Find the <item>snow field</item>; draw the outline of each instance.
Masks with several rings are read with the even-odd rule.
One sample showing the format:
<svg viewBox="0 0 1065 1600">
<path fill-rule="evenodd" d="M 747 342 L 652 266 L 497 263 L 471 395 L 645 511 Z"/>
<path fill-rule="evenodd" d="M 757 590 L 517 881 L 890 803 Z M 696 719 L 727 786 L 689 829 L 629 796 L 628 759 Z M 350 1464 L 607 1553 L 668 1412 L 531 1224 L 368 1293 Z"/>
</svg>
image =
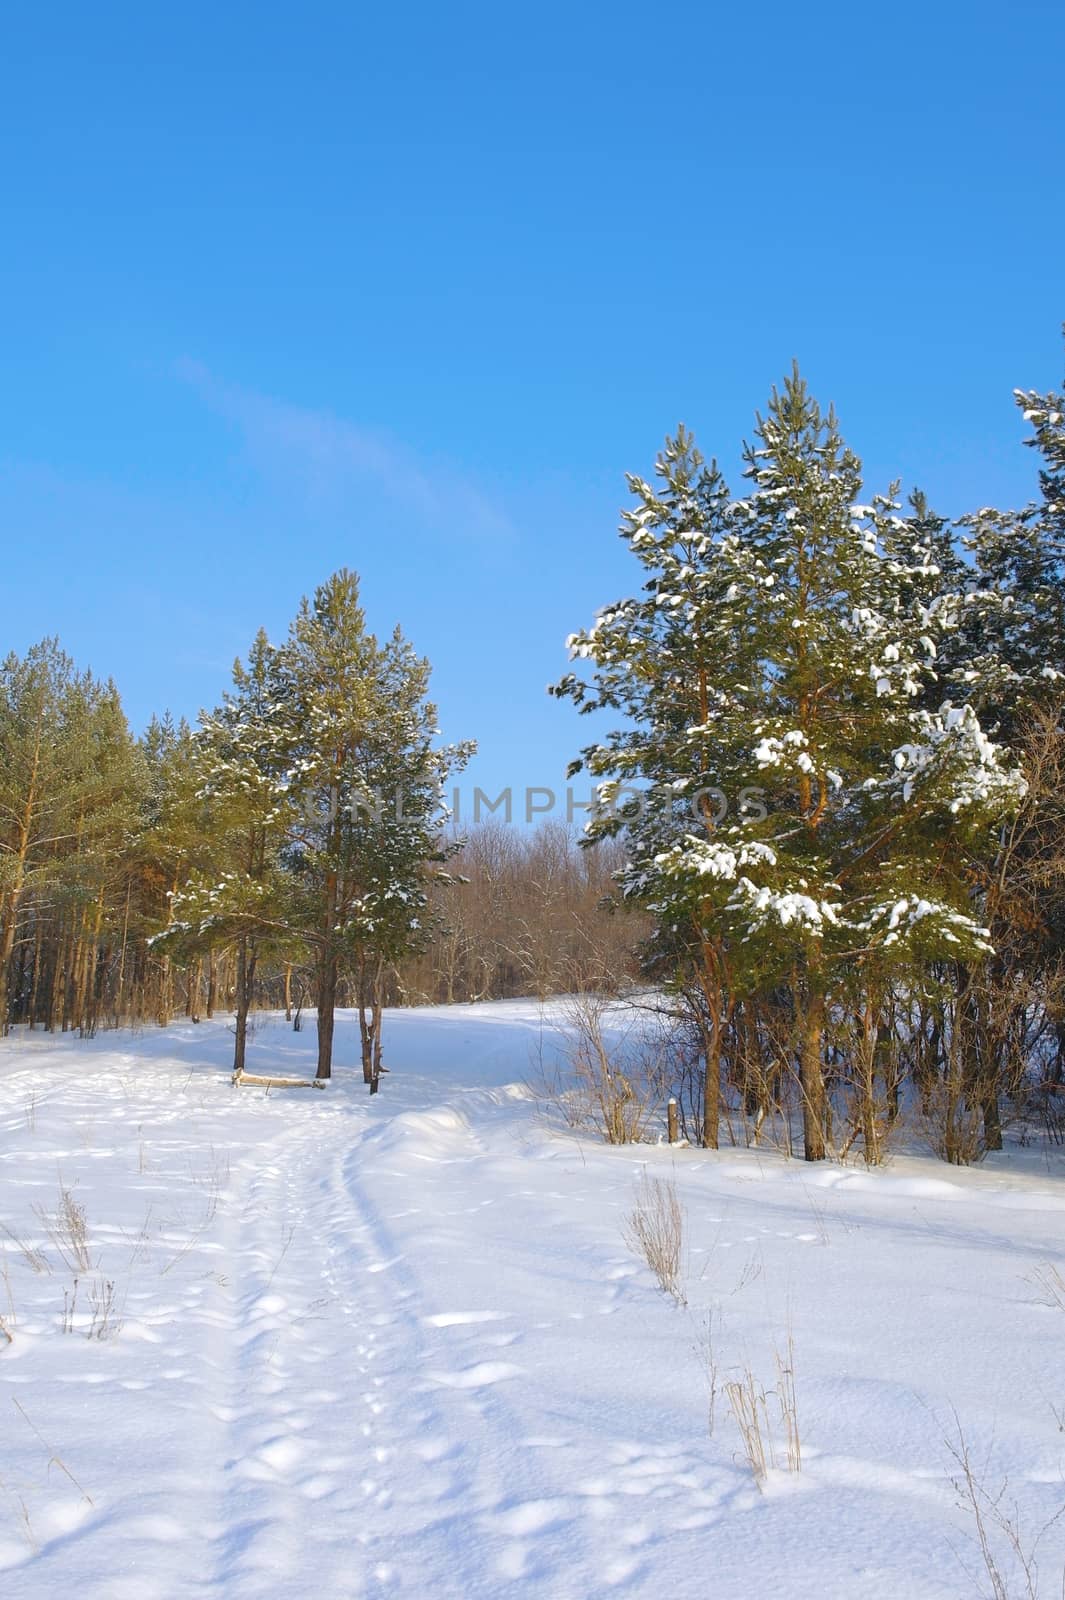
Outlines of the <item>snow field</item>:
<svg viewBox="0 0 1065 1600">
<path fill-rule="evenodd" d="M 1046 1288 L 1065 1267 L 1065 1183 L 1040 1152 L 1025 1150 L 972 1173 L 901 1157 L 885 1172 L 785 1162 L 770 1152 L 610 1148 L 552 1127 L 524 1085 L 558 1042 L 559 1008 L 511 1003 L 390 1013 L 384 1026 L 390 1075 L 373 1101 L 349 1067 L 358 1052 L 351 1018 L 338 1025 L 337 1076 L 325 1094 L 231 1088 L 227 1074 L 231 1040 L 224 1021 L 80 1041 L 19 1033 L 0 1045 L 0 1312 L 12 1342 L 0 1338 L 0 1592 L 9 1600 L 76 1592 L 81 1600 L 164 1600 L 187 1596 L 509 1596 L 545 1600 L 608 1596 L 972 1599 L 987 1587 L 953 1481 L 954 1412 L 989 1489 L 1004 1482 L 1028 1544 L 1065 1503 L 1065 1311 Z M 804 1468 L 754 1483 L 724 1388 L 748 1370 L 769 1390 L 791 1333 Z M 675 1182 L 686 1211 L 685 1308 L 665 1297 L 622 1237 L 642 1172 Z M 311 1075 L 314 1035 L 259 1018 L 248 1067 Z M 64 1187 L 85 1211 L 90 1268 L 73 1272 L 48 1232 Z M 1051 1528 L 1039 1549 L 1045 1593 L 1060 1585 L 1065 1529 Z M 114 1285 L 107 1337 L 88 1337 L 107 1289 Z"/>
</svg>

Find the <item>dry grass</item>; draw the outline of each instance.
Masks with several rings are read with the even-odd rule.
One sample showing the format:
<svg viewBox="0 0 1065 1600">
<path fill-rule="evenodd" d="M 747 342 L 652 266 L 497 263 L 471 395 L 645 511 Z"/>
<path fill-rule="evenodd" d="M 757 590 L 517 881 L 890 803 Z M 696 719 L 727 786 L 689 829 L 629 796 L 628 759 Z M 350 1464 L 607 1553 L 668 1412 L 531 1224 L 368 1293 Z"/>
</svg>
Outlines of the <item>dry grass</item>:
<svg viewBox="0 0 1065 1600">
<path fill-rule="evenodd" d="M 708 1435 L 713 1438 L 716 1422 L 717 1402 L 719 1391 L 719 1369 L 717 1351 L 717 1337 L 715 1327 L 715 1314 L 712 1309 L 706 1313 L 705 1326 L 698 1336 L 694 1349 L 702 1371 L 706 1388 L 707 1420 Z"/>
<path fill-rule="evenodd" d="M 1053 1263 L 1042 1263 L 1031 1273 L 1029 1281 L 1039 1290 L 1039 1303 L 1065 1311 L 1065 1277 Z"/>
<path fill-rule="evenodd" d="M 176 1220 L 176 1225 L 188 1229 L 188 1236 L 172 1256 L 160 1265 L 159 1270 L 160 1276 L 165 1276 L 187 1256 L 199 1243 L 211 1226 L 216 1214 L 218 1202 L 218 1194 L 212 1194 L 205 1203 L 203 1215 L 198 1223 L 190 1225 L 181 1214 Z"/>
<path fill-rule="evenodd" d="M 51 1213 L 41 1206 L 33 1207 L 53 1245 L 66 1267 L 74 1274 L 91 1271 L 94 1265 L 85 1208 L 76 1201 L 71 1190 L 61 1183 L 56 1211 Z"/>
<path fill-rule="evenodd" d="M 6 1224 L 0 1222 L 0 1230 L 18 1249 L 26 1262 L 35 1273 L 42 1274 L 51 1272 L 51 1265 L 43 1251 L 20 1236 L 15 1234 Z"/>
<path fill-rule="evenodd" d="M 73 1333 L 77 1308 L 77 1300 L 79 1281 L 76 1276 L 73 1281 L 72 1290 L 63 1290 L 63 1311 L 61 1325 L 61 1332 L 66 1333 Z"/>
<path fill-rule="evenodd" d="M 14 1300 L 7 1259 L 6 1247 L 0 1244 L 0 1279 L 3 1283 L 6 1309 L 0 1315 L 0 1338 L 10 1345 L 13 1341 L 12 1329 L 15 1325 L 16 1317 Z"/>
<path fill-rule="evenodd" d="M 95 1505 L 93 1499 L 59 1455 L 45 1439 L 22 1405 L 17 1399 L 12 1399 L 13 1404 L 36 1437 L 48 1453 L 48 1472 L 54 1467 L 66 1477 L 89 1506 Z"/>
<path fill-rule="evenodd" d="M 632 1249 L 641 1256 L 654 1274 L 661 1289 L 681 1305 L 687 1304 L 682 1285 L 685 1214 L 673 1181 L 652 1177 L 645 1170 L 638 1184 L 634 1208 L 626 1222 L 624 1230 L 626 1240 Z"/>
<path fill-rule="evenodd" d="M 16 1520 L 33 1554 L 39 1553 L 40 1546 L 35 1534 L 24 1497 L 15 1490 L 9 1488 L 4 1478 L 0 1475 L 0 1491 L 10 1502 L 15 1509 Z"/>
<path fill-rule="evenodd" d="M 779 1469 L 795 1473 L 801 1471 L 802 1457 L 795 1380 L 793 1339 L 789 1333 L 784 1353 L 774 1352 L 777 1375 L 776 1387 L 767 1390 L 750 1368 L 745 1368 L 740 1377 L 725 1384 L 724 1392 L 741 1437 L 744 1458 L 759 1486 L 763 1486 L 770 1471 Z"/>
</svg>

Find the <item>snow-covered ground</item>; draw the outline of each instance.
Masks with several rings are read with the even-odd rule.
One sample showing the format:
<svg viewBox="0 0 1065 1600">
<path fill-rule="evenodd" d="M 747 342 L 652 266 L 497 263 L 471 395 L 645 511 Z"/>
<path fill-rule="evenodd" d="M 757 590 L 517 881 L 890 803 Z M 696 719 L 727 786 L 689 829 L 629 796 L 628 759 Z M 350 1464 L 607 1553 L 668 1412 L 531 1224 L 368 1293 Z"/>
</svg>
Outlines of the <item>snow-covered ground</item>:
<svg viewBox="0 0 1065 1600">
<path fill-rule="evenodd" d="M 970 1173 L 910 1157 L 879 1173 L 785 1161 L 770 1152 L 609 1148 L 551 1126 L 523 1084 L 555 1042 L 559 1011 L 517 1003 L 391 1013 L 385 1024 L 390 1075 L 374 1100 L 344 1064 L 327 1092 L 232 1089 L 227 1070 L 231 1039 L 224 1022 L 78 1040 L 19 1034 L 0 1045 L 0 1223 L 4 1223 L 0 1339 L 0 1592 L 6 1600 L 72 1594 L 83 1600 L 160 1600 L 193 1595 L 585 1598 L 603 1595 L 740 1600 L 970 1600 L 989 1588 L 952 1480 L 959 1421 L 979 1476 L 1030 1541 L 1065 1504 L 1065 1307 L 1054 1304 L 1054 1266 L 1065 1275 L 1065 1183 L 1055 1160 L 1034 1149 Z M 803 1468 L 754 1483 L 724 1387 L 747 1368 L 769 1388 L 792 1335 Z M 687 1211 L 686 1307 L 667 1298 L 622 1236 L 640 1173 L 674 1178 Z M 259 1020 L 249 1067 L 312 1073 L 314 1020 L 297 1036 L 278 1019 Z M 85 1210 L 90 1267 L 66 1266 L 48 1229 L 64 1187 Z M 1039 1548 L 1039 1593 L 1059 1595 L 1065 1526 L 1052 1527 Z M 338 1062 L 354 1060 L 355 1028 L 346 1017 L 338 1027 Z"/>
</svg>

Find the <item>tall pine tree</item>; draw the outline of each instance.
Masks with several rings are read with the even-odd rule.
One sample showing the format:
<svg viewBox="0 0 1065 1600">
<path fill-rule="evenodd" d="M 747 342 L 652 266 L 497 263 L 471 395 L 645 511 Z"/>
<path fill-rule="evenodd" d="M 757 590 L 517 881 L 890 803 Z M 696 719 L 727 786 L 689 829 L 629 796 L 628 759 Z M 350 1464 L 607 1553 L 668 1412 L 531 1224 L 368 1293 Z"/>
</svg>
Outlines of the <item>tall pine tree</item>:
<svg viewBox="0 0 1065 1600">
<path fill-rule="evenodd" d="M 585 748 L 580 762 L 599 782 L 604 809 L 591 823 L 591 836 L 624 830 L 632 857 L 622 889 L 653 912 L 665 936 L 695 944 L 717 1039 L 708 1055 L 703 1142 L 716 1144 L 716 1051 L 721 1026 L 735 997 L 786 983 L 791 990 L 807 1159 L 825 1155 L 828 1112 L 824 1068 L 825 1021 L 860 961 L 885 969 L 940 950 L 977 957 L 987 946 L 947 841 L 954 835 L 983 832 L 1020 793 L 1021 781 L 982 732 L 972 708 L 922 705 L 935 678 L 938 641 L 956 609 L 935 599 L 936 562 L 921 518 L 906 520 L 891 495 L 862 504 L 860 464 L 795 372 L 771 401 L 744 456 L 751 493 L 736 501 L 682 429 L 657 462 L 658 488 L 631 477 L 636 503 L 621 532 L 646 575 L 643 595 L 606 608 L 593 628 L 570 639 L 574 655 L 591 663 L 590 679 L 571 672 L 553 691 L 588 709 L 620 711 L 625 721 L 612 735 Z M 649 787 L 637 801 L 611 809 L 620 785 L 635 780 Z"/>
</svg>

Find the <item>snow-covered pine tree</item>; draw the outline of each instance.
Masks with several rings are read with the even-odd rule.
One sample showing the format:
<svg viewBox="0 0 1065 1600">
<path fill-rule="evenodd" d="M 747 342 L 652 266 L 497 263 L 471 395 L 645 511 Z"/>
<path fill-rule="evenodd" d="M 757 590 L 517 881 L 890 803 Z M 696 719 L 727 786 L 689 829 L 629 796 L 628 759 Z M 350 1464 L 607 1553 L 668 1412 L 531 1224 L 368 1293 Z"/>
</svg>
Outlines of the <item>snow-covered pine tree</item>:
<svg viewBox="0 0 1065 1600">
<path fill-rule="evenodd" d="M 290 754 L 290 780 L 299 815 L 288 859 L 295 879 L 294 924 L 316 955 L 318 1016 L 318 1078 L 330 1077 L 337 987 L 342 973 L 354 973 L 359 1000 L 364 1078 L 376 1093 L 381 1069 L 381 981 L 385 965 L 418 944 L 427 926 L 426 874 L 443 855 L 440 842 L 445 777 L 467 761 L 473 745 L 437 746 L 436 710 L 426 698 L 430 664 L 417 656 L 398 629 L 383 646 L 367 629 L 356 575 L 342 569 L 303 603 L 284 651 L 291 678 L 297 735 Z"/>
<path fill-rule="evenodd" d="M 1010 748 L 1031 781 L 1025 805 L 991 849 L 975 850 L 969 866 L 997 956 L 978 971 L 959 970 L 954 1035 L 964 1083 L 983 1084 L 984 1146 L 1000 1148 L 999 1089 L 1016 1085 L 1034 1051 L 1033 1041 L 1050 1021 L 1058 1035 L 1058 1072 L 1065 1057 L 1065 1024 L 1051 1020 L 1059 1014 L 1065 944 L 1065 897 L 1062 877 L 1061 818 L 1065 800 L 1061 785 L 1065 721 L 1065 395 L 1018 389 L 1014 398 L 1032 432 L 1024 443 L 1041 454 L 1040 498 L 1020 511 L 1001 512 L 987 507 L 962 520 L 970 563 L 964 575 L 957 633 L 946 667 L 952 697 L 972 703 L 984 723 Z"/>
<path fill-rule="evenodd" d="M 1019 512 L 1000 512 L 987 507 L 962 520 L 973 568 L 964 605 L 966 655 L 958 670 L 959 693 L 965 693 L 1008 739 L 1018 731 L 1026 704 L 1060 695 L 1065 685 L 1065 394 L 1017 390 L 1014 398 L 1033 434 L 1024 442 L 1043 457 L 1039 475 L 1041 499 Z"/>
<path fill-rule="evenodd" d="M 591 837 L 624 830 L 630 853 L 623 893 L 648 907 L 665 933 L 685 936 L 698 949 L 717 1034 L 733 998 L 785 983 L 792 987 L 807 1159 L 825 1155 L 827 1110 L 822 1050 L 826 1016 L 862 962 L 884 971 L 939 951 L 976 958 L 988 947 L 948 845 L 952 836 L 984 831 L 1018 796 L 1022 781 L 984 734 L 973 711 L 945 703 L 933 712 L 919 702 L 935 674 L 937 638 L 955 612 L 933 600 L 935 563 L 917 518 L 907 522 L 891 495 L 862 504 L 860 464 L 843 443 L 833 414 L 823 415 L 796 370 L 771 401 L 744 456 L 752 493 L 733 501 L 715 465 L 706 466 L 683 429 L 656 462 L 659 488 L 630 477 L 637 503 L 620 530 L 647 577 L 642 595 L 607 607 L 590 630 L 570 638 L 571 653 L 592 665 L 589 679 L 570 672 L 553 690 L 581 707 L 622 713 L 621 727 L 585 749 L 579 762 L 598 781 L 603 808 L 588 827 Z M 716 1144 L 716 1086 L 708 1083 L 703 1140 Z M 637 782 L 649 788 L 638 803 L 617 806 L 620 785 Z M 708 793 L 714 787 L 726 797 L 727 815 Z"/>
<path fill-rule="evenodd" d="M 194 735 L 184 718 L 175 721 L 168 713 L 152 718 L 139 744 L 145 769 L 145 788 L 140 821 L 131 854 L 128 907 L 133 971 L 128 974 L 129 999 L 138 1013 L 153 999 L 156 1018 L 161 1026 L 169 1022 L 174 1002 L 174 956 L 180 954 L 180 940 L 167 937 L 174 920 L 174 898 L 195 871 L 204 869 L 210 861 L 209 819 L 199 792 Z M 141 972 L 137 958 L 141 952 L 145 958 Z M 119 1005 L 124 986 L 119 983 Z"/>
<path fill-rule="evenodd" d="M 172 898 L 170 925 L 156 945 L 182 949 L 186 955 L 225 946 L 236 950 L 235 1074 L 245 1069 L 248 1018 L 259 960 L 264 953 L 283 949 L 292 940 L 287 930 L 287 881 L 280 859 L 295 819 L 289 769 L 294 733 L 291 695 L 285 678 L 284 657 L 259 630 L 245 664 L 238 660 L 233 666 L 233 687 L 217 710 L 202 715 L 192 746 L 192 774 L 197 798 L 204 810 L 203 844 L 197 868 Z"/>
</svg>

